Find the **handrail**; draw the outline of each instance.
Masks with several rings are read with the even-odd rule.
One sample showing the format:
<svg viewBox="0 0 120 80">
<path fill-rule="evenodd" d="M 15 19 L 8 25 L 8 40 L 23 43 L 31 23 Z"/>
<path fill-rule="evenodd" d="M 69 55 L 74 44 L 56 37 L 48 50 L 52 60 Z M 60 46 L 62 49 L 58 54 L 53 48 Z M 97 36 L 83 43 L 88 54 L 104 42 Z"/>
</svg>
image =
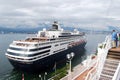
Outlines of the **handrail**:
<svg viewBox="0 0 120 80">
<path fill-rule="evenodd" d="M 108 50 L 112 47 L 111 42 L 112 42 L 111 37 L 109 34 L 108 36 L 106 36 L 105 40 L 102 44 L 104 45 L 101 47 Z"/>
<path fill-rule="evenodd" d="M 87 75 L 85 79 L 86 80 L 91 80 L 91 78 L 88 78 L 92 76 L 91 74 L 93 70 L 97 67 L 98 64 L 96 64 L 93 69 L 90 70 Z M 96 61 L 95 61 L 96 63 L 98 62 Z M 90 75 L 90 76 L 89 77 L 89 75 Z"/>
<path fill-rule="evenodd" d="M 97 75 L 96 76 L 97 68 L 96 70 L 97 65 L 96 63 L 96 65 L 92 71 L 91 72 L 92 74 L 90 74 L 90 78 L 87 79 L 89 80 L 94 80 L 94 79 Z M 92 72 L 95 68 L 95 71 L 92 73 Z"/>
<path fill-rule="evenodd" d="M 101 78 L 100 77 L 101 72 L 102 72 L 105 61 L 108 53 L 108 50 L 112 47 L 111 44 L 111 40 L 112 42 L 111 37 L 109 34 L 107 37 L 106 35 L 105 41 L 101 44 L 102 46 L 102 48 L 99 48 L 98 46 L 98 51 L 99 49 L 98 54 L 98 59 L 99 57 L 98 61 L 99 63 L 97 69 L 98 67 L 97 71 L 98 69 L 97 73 L 97 77 L 98 75 L 97 79 Z"/>
<path fill-rule="evenodd" d="M 111 36 L 110 35 L 106 37 L 108 38 L 106 41 L 106 45 L 105 49 L 109 50 L 112 46 L 111 43 L 112 43 Z"/>
<path fill-rule="evenodd" d="M 118 66 L 114 75 L 112 79 L 113 80 L 119 80 L 120 78 L 119 74 L 120 76 L 120 61 L 118 65 Z"/>
</svg>

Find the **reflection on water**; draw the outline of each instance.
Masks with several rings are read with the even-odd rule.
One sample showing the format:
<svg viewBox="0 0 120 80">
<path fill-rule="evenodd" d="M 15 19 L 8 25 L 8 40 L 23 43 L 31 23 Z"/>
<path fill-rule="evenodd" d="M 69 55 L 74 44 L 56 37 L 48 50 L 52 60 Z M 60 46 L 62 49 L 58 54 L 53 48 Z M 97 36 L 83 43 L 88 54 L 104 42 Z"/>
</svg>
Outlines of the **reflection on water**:
<svg viewBox="0 0 120 80">
<path fill-rule="evenodd" d="M 5 56 L 5 53 L 9 45 L 13 40 L 17 40 L 26 38 L 27 37 L 32 35 L 29 34 L 0 34 L 0 80 L 21 80 L 22 78 L 22 74 L 23 72 L 15 70 L 9 62 Z M 87 35 L 87 43 L 85 47 L 86 48 L 81 51 L 78 51 L 79 55 L 75 56 L 72 61 L 72 65 L 73 67 L 79 64 L 80 62 L 81 64 L 81 61 L 87 58 L 87 54 L 88 55 L 95 53 L 96 48 L 98 43 L 102 42 L 103 40 L 104 42 L 105 35 L 101 34 L 93 35 L 94 34 L 90 35 Z M 35 74 L 25 73 L 24 72 L 25 80 L 39 80 L 39 74 Z M 40 73 L 42 74 L 43 77 L 44 75 L 44 73 Z"/>
<path fill-rule="evenodd" d="M 72 65 L 73 67 L 81 63 L 81 61 L 85 60 L 87 58 L 86 49 L 85 48 L 83 49 L 79 51 L 78 50 L 79 55 L 75 56 L 72 61 Z"/>
</svg>

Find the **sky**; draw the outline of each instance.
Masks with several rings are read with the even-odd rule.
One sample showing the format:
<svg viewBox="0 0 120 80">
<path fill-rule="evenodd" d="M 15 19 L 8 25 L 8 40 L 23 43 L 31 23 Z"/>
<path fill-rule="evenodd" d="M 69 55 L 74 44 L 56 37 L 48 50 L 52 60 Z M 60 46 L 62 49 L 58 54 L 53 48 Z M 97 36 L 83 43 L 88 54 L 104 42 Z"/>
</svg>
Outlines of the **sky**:
<svg viewBox="0 0 120 80">
<path fill-rule="evenodd" d="M 120 26 L 120 0 L 0 0 L 0 26 L 9 27 L 13 27 L 13 28 L 20 25 L 26 25 L 32 27 L 36 27 L 41 23 L 51 23 L 55 20 L 65 25 L 77 27 L 90 27 L 90 26 L 94 28 L 103 29 L 107 27 L 105 26 L 111 25 L 116 26 Z"/>
</svg>

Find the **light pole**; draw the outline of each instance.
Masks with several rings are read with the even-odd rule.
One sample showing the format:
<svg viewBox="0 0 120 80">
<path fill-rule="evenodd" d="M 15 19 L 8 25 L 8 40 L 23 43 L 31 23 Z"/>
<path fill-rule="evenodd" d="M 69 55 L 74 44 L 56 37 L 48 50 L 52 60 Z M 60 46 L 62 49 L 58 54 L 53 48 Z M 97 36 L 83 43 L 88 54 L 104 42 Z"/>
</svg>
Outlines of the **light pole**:
<svg viewBox="0 0 120 80">
<path fill-rule="evenodd" d="M 75 54 L 72 52 L 70 54 L 66 54 L 68 55 L 66 56 L 69 61 L 69 66 L 70 64 L 69 71 L 69 77 L 70 79 L 67 80 L 71 80 L 71 60 L 72 60 Z"/>
<path fill-rule="evenodd" d="M 44 80 L 46 80 L 46 78 L 47 72 L 45 72 L 44 76 Z"/>
<path fill-rule="evenodd" d="M 42 76 L 40 75 L 39 74 L 39 78 L 42 80 Z"/>
</svg>

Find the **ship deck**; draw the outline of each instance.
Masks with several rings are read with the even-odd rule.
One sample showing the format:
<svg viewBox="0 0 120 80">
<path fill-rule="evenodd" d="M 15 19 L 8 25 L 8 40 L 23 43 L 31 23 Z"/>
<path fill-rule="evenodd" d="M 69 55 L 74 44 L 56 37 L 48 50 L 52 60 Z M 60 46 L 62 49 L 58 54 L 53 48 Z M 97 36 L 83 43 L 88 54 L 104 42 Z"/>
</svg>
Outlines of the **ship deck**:
<svg viewBox="0 0 120 80">
<path fill-rule="evenodd" d="M 107 58 L 109 59 L 116 60 L 120 61 L 120 47 L 116 47 L 118 48 L 112 48 L 109 50 Z"/>
<path fill-rule="evenodd" d="M 102 72 L 100 76 L 100 79 L 98 80 L 112 80 L 118 67 L 120 63 L 120 47 L 116 47 L 118 48 L 113 48 L 109 49 L 106 60 L 105 61 L 105 62 Z"/>
<path fill-rule="evenodd" d="M 19 40 L 12 42 L 14 43 L 18 46 L 29 46 L 30 42 L 38 42 L 36 43 L 40 42 L 38 43 L 42 42 L 40 43 L 50 40 L 48 38 L 44 37 L 36 37 L 32 38 L 28 38 L 24 40 Z"/>
<path fill-rule="evenodd" d="M 46 41 L 49 39 L 46 37 L 36 37 L 34 38 L 28 38 L 24 41 L 29 42 L 36 42 L 43 41 L 41 42 Z"/>
<path fill-rule="evenodd" d="M 120 47 L 116 47 L 118 48 L 112 48 L 108 51 L 120 52 Z"/>
</svg>

